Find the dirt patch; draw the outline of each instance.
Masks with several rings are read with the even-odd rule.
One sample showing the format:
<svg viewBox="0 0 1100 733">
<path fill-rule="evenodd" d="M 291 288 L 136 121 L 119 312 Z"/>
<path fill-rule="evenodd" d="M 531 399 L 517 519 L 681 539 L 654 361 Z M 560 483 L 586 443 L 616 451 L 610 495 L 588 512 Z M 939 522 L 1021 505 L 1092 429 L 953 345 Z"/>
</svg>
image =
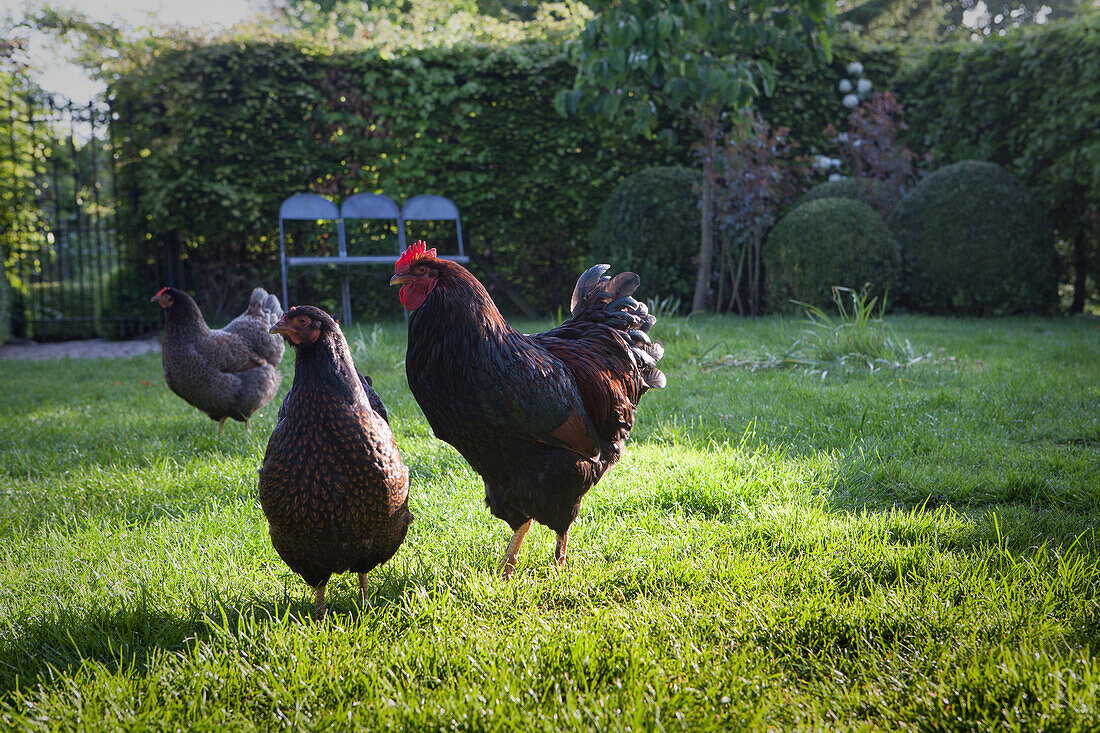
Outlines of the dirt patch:
<svg viewBox="0 0 1100 733">
<path fill-rule="evenodd" d="M 102 339 L 48 343 L 31 343 L 0 346 L 0 360 L 45 360 L 69 358 L 88 359 L 125 358 L 153 352 L 160 352 L 161 348 L 160 342 L 153 339 L 141 339 L 125 341 L 109 341 Z"/>
</svg>

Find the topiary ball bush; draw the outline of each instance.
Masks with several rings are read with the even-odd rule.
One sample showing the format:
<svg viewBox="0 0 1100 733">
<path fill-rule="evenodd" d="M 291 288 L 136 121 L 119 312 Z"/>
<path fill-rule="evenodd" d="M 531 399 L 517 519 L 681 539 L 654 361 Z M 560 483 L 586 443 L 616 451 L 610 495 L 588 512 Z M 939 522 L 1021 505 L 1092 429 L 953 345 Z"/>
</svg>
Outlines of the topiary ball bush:
<svg viewBox="0 0 1100 733">
<path fill-rule="evenodd" d="M 829 197 L 809 201 L 792 208 L 772 229 L 763 249 L 766 301 L 770 311 L 797 311 L 802 307 L 791 301 L 796 300 L 825 309 L 832 309 L 832 287 L 838 285 L 860 291 L 866 284 L 868 297 L 883 296 L 898 280 L 901 257 L 895 239 L 881 216 L 865 203 L 847 198 Z"/>
<path fill-rule="evenodd" d="M 1057 273 L 1053 237 L 1042 208 L 1018 178 L 1000 165 L 981 161 L 965 161 L 943 167 L 925 178 L 907 194 L 890 215 L 889 224 L 899 241 L 903 260 L 901 301 L 910 309 L 940 314 L 989 315 L 1048 311 L 1054 304 L 1057 296 Z"/>
<path fill-rule="evenodd" d="M 887 186 L 880 180 L 875 179 L 850 177 L 838 180 L 819 183 L 808 190 L 797 200 L 796 205 L 823 198 L 845 198 L 861 201 L 881 211 L 884 204 L 886 211 L 891 211 L 899 201 L 900 195 Z"/>
<path fill-rule="evenodd" d="M 602 208 L 591 236 L 593 262 L 610 263 L 613 272 L 629 270 L 638 273 L 642 284 L 638 292 L 645 297 L 678 297 L 683 304 L 690 304 L 693 295 L 697 268 L 692 258 L 698 254 L 700 235 L 699 195 L 692 189 L 701 177 L 697 171 L 682 166 L 661 166 L 641 170 L 624 178 L 612 191 Z"/>
</svg>

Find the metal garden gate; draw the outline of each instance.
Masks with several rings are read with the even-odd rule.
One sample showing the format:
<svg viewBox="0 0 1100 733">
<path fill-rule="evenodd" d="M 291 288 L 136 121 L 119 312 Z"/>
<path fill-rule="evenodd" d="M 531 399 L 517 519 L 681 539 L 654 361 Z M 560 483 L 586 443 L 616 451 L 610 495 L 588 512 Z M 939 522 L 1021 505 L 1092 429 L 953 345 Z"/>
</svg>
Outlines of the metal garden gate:
<svg viewBox="0 0 1100 733">
<path fill-rule="evenodd" d="M 0 236 L 12 297 L 12 338 L 40 341 L 97 337 L 130 338 L 157 327 L 159 313 L 148 307 L 147 282 L 156 282 L 155 263 L 142 256 L 140 235 L 123 224 L 127 197 L 136 198 L 136 191 L 120 192 L 115 173 L 118 154 L 111 137 L 112 110 L 100 101 L 80 106 L 26 89 L 9 89 L 0 105 L 0 144 L 8 147 L 0 156 Z"/>
</svg>

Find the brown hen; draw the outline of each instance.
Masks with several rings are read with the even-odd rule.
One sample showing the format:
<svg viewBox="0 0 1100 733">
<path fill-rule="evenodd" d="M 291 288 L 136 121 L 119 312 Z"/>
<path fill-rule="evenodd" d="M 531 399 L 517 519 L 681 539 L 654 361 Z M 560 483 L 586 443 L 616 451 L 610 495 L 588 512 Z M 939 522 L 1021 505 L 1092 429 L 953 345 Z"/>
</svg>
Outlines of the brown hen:
<svg viewBox="0 0 1100 733">
<path fill-rule="evenodd" d="M 222 329 L 210 329 L 198 306 L 189 294 L 174 288 L 164 287 L 151 300 L 161 306 L 165 315 L 165 327 L 162 345 L 162 360 L 166 383 L 174 393 L 218 422 L 220 432 L 227 418 L 245 422 L 247 426 L 251 416 L 274 398 L 282 377 L 277 369 L 285 350 L 282 338 L 269 334 L 270 329 L 283 313 L 278 298 L 259 287 L 253 289 L 247 309 Z"/>
<path fill-rule="evenodd" d="M 348 571 L 358 573 L 361 601 L 366 602 L 366 573 L 392 557 L 404 539 L 413 516 L 408 507 L 409 474 L 396 445 L 381 402 L 368 379 L 356 370 L 345 338 L 334 318 L 315 306 L 297 306 L 289 310 L 270 331 L 283 336 L 296 350 L 294 382 L 284 399 L 259 472 L 259 499 L 269 524 L 271 542 L 282 559 L 316 591 L 315 608 L 319 618 L 325 615 L 325 587 L 331 575 Z"/>
</svg>

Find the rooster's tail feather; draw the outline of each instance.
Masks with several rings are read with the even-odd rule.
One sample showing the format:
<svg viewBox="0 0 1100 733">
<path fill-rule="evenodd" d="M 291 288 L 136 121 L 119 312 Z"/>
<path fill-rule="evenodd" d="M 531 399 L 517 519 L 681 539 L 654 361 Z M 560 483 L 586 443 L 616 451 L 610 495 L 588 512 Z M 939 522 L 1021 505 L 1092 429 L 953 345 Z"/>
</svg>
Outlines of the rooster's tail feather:
<svg viewBox="0 0 1100 733">
<path fill-rule="evenodd" d="M 624 272 L 609 278 L 604 273 L 611 267 L 606 264 L 598 264 L 586 271 L 578 280 L 571 299 L 571 314 L 574 320 L 579 318 L 604 323 L 618 330 L 628 343 L 646 388 L 660 388 L 666 386 L 666 379 L 655 363 L 663 357 L 663 346 L 651 340 L 649 333 L 656 320 L 645 304 L 631 297 L 640 284 L 640 277 L 632 272 Z"/>
</svg>

